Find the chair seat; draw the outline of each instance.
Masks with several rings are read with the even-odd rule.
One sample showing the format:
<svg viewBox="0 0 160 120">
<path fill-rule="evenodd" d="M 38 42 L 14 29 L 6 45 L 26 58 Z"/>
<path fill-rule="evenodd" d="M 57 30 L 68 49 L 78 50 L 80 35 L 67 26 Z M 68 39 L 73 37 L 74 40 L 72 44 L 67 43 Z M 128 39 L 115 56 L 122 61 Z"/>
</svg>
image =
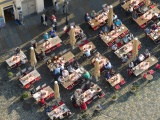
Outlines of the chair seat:
<svg viewBox="0 0 160 120">
<path fill-rule="evenodd" d="M 147 72 L 152 75 L 156 72 L 155 71 L 151 69 L 152 70 L 150 70 Z"/>
<path fill-rule="evenodd" d="M 147 74 L 148 73 L 144 73 L 143 76 L 143 78 L 146 78 Z"/>
<path fill-rule="evenodd" d="M 160 64 L 156 64 L 155 68 L 160 70 Z"/>
<path fill-rule="evenodd" d="M 92 101 L 92 99 L 91 99 L 86 102 L 88 104 L 90 104 Z"/>
<path fill-rule="evenodd" d="M 56 105 L 52 107 L 53 110 L 57 108 L 59 106 Z"/>
<path fill-rule="evenodd" d="M 123 80 L 119 83 L 122 85 L 126 83 L 125 80 Z"/>
<path fill-rule="evenodd" d="M 104 91 L 100 97 L 99 95 L 99 98 L 103 98 L 105 95 Z"/>
<path fill-rule="evenodd" d="M 26 84 L 28 85 L 25 85 L 25 89 L 26 89 L 30 88 L 30 84 Z"/>
<path fill-rule="evenodd" d="M 118 85 L 114 86 L 115 89 L 118 90 L 121 88 L 120 85 Z"/>
<path fill-rule="evenodd" d="M 69 90 L 70 90 L 74 87 L 71 85 L 66 88 Z"/>
<path fill-rule="evenodd" d="M 65 102 L 61 101 L 57 104 L 61 105 L 64 104 L 64 103 Z"/>
</svg>

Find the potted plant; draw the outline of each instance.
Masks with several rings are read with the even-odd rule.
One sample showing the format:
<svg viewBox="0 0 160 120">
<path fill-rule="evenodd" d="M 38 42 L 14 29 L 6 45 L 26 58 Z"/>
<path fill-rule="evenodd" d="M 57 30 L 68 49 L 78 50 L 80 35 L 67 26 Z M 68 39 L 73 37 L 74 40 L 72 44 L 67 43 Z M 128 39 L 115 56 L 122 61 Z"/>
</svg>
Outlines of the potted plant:
<svg viewBox="0 0 160 120">
<path fill-rule="evenodd" d="M 30 93 L 26 92 L 23 94 L 22 95 L 20 98 L 22 100 L 28 100 L 29 96 L 29 94 Z"/>
<path fill-rule="evenodd" d="M 11 78 L 13 77 L 13 73 L 12 72 L 8 72 L 8 77 Z"/>
<path fill-rule="evenodd" d="M 118 97 L 117 95 L 113 95 L 111 99 L 113 100 L 111 101 L 115 101 L 119 98 Z"/>
<path fill-rule="evenodd" d="M 133 92 L 133 93 L 137 91 L 138 87 L 136 86 L 132 86 L 131 88 L 131 92 Z"/>
</svg>

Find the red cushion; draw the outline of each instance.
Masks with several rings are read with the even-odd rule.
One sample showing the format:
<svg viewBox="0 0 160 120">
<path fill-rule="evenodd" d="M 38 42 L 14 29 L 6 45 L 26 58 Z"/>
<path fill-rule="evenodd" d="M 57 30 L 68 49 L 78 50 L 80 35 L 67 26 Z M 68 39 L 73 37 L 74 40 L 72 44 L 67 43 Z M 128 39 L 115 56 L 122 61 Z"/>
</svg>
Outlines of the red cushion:
<svg viewBox="0 0 160 120">
<path fill-rule="evenodd" d="M 26 84 L 28 85 L 25 85 L 25 89 L 28 89 L 30 86 L 30 84 Z"/>
<path fill-rule="evenodd" d="M 61 101 L 57 104 L 61 105 L 64 104 L 63 101 Z"/>
<path fill-rule="evenodd" d="M 158 69 L 160 69 L 160 64 L 156 64 L 155 68 Z"/>
<path fill-rule="evenodd" d="M 110 48 L 113 44 L 111 42 L 107 44 Z"/>
<path fill-rule="evenodd" d="M 68 90 L 72 89 L 72 85 L 71 85 L 67 87 Z"/>
<path fill-rule="evenodd" d="M 81 110 L 86 110 L 87 108 L 87 107 L 86 103 L 82 103 L 80 106 Z"/>
<path fill-rule="evenodd" d="M 119 48 L 123 45 L 120 43 L 121 42 L 117 43 L 117 47 Z"/>
<path fill-rule="evenodd" d="M 148 73 L 144 73 L 143 76 L 143 78 L 146 78 L 147 74 Z"/>
<path fill-rule="evenodd" d="M 122 80 L 120 83 L 121 85 L 125 84 L 125 80 Z"/>
<path fill-rule="evenodd" d="M 104 91 L 103 93 L 100 97 L 99 95 L 99 98 L 103 98 L 105 95 Z"/>
<path fill-rule="evenodd" d="M 57 107 L 56 105 L 52 107 L 53 110 L 57 108 L 58 106 Z"/>
<path fill-rule="evenodd" d="M 152 75 L 156 72 L 155 71 L 151 69 L 152 70 L 147 71 L 150 72 L 148 73 Z"/>
<path fill-rule="evenodd" d="M 114 88 L 117 90 L 119 90 L 121 88 L 120 85 L 116 85 Z"/>
<path fill-rule="evenodd" d="M 88 104 L 89 104 L 93 101 L 91 99 L 86 102 Z"/>
</svg>

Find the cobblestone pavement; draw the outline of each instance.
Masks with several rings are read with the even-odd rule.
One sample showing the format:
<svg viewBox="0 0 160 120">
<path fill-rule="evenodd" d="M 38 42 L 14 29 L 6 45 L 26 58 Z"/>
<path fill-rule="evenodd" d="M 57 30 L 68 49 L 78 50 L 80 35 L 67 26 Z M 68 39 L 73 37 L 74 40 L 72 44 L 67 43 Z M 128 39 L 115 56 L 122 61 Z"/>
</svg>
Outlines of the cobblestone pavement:
<svg viewBox="0 0 160 120">
<path fill-rule="evenodd" d="M 133 22 L 126 18 L 126 17 L 116 1 L 117 0 L 72 0 L 69 7 L 70 15 L 70 22 L 75 21 L 82 28 L 89 38 L 96 46 L 98 51 L 109 59 L 117 73 L 120 72 L 125 79 L 127 83 L 123 86 L 119 92 L 114 91 L 109 85 L 105 82 L 103 74 L 98 82 L 99 86 L 104 90 L 106 94 L 104 98 L 95 101 L 88 106 L 89 108 L 85 114 L 91 116 L 97 104 L 101 104 L 103 107 L 103 109 L 98 116 L 88 118 L 88 120 L 153 120 L 160 120 L 160 87 L 160 81 L 159 79 L 160 75 L 159 71 L 156 71 L 154 78 L 150 85 L 145 86 L 145 80 L 141 76 L 137 77 L 128 77 L 126 73 L 126 69 L 127 65 L 121 65 L 120 60 L 117 60 L 117 58 L 112 51 L 109 50 L 102 40 L 97 37 L 97 34 L 99 30 L 95 31 L 91 30 L 88 25 L 84 23 L 83 17 L 85 13 L 91 11 L 93 8 L 97 11 L 101 9 L 101 5 L 105 3 L 112 4 L 115 6 L 114 11 L 134 35 L 139 38 L 142 43 L 142 49 L 139 51 L 142 52 L 147 48 L 151 51 L 152 54 L 159 58 L 160 56 L 159 52 L 160 46 L 156 46 L 150 39 L 146 39 L 142 30 Z M 13 22 L 9 23 L 6 27 L 8 28 L 0 31 L 1 48 L 1 52 L 5 53 L 1 55 L 0 64 L 0 120 L 45 120 L 48 118 L 41 107 L 37 104 L 31 99 L 25 102 L 19 100 L 20 96 L 26 91 L 19 87 L 19 81 L 15 78 L 9 80 L 7 76 L 8 71 L 12 71 L 13 73 L 17 73 L 18 69 L 9 70 L 4 61 L 10 53 L 11 49 L 21 44 L 22 49 L 28 57 L 29 55 L 29 48 L 30 44 L 29 41 L 34 38 L 40 40 L 42 36 L 40 35 L 50 27 L 41 26 L 38 22 L 40 15 L 32 15 L 27 17 L 24 26 L 16 26 Z M 52 75 L 47 68 L 42 62 L 38 62 L 37 69 L 40 73 L 42 78 L 39 82 L 34 84 L 35 87 L 44 83 L 51 86 L 53 89 L 53 84 L 54 80 Z M 80 110 L 73 107 L 70 100 L 70 97 L 76 88 L 79 88 L 80 86 L 75 87 L 72 91 L 67 91 L 60 85 L 61 97 L 72 112 L 77 113 L 69 120 L 78 120 L 79 116 L 81 116 Z M 57 13 L 59 24 L 58 22 L 59 28 L 58 33 L 63 41 L 63 46 L 62 46 L 53 52 L 58 53 L 64 49 L 69 49 L 69 51 L 71 47 L 68 43 L 68 35 L 62 34 L 61 29 L 64 25 L 64 17 L 58 13 Z M 93 71 L 93 66 L 91 65 L 89 60 L 85 60 L 79 57 L 80 50 L 77 48 L 71 51 L 76 55 L 79 62 L 88 70 L 92 73 Z M 138 84 L 141 89 L 134 96 L 130 91 L 132 84 Z M 30 103 L 31 107 L 29 111 L 22 109 L 26 102 Z M 111 102 L 111 96 L 115 94 L 119 96 L 116 102 Z M 154 0 L 155 3 L 160 4 L 159 0 Z M 13 34 L 12 31 L 16 31 L 16 35 Z M 30 65 L 26 65 L 21 67 L 21 69 L 25 67 Z M 8 35 L 13 35 L 14 37 L 12 38 Z M 6 52 L 2 51 L 4 50 L 9 50 Z"/>
</svg>

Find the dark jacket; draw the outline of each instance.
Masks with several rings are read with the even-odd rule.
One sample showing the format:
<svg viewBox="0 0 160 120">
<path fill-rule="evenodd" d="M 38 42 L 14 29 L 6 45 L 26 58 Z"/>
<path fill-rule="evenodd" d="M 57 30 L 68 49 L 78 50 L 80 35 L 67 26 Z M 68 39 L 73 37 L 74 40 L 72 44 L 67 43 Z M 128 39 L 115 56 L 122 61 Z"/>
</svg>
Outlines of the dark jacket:
<svg viewBox="0 0 160 120">
<path fill-rule="evenodd" d="M 41 23 L 45 22 L 44 21 L 42 15 L 41 18 Z M 46 15 L 45 16 L 45 21 L 47 21 L 47 19 L 48 19 Z"/>
</svg>

